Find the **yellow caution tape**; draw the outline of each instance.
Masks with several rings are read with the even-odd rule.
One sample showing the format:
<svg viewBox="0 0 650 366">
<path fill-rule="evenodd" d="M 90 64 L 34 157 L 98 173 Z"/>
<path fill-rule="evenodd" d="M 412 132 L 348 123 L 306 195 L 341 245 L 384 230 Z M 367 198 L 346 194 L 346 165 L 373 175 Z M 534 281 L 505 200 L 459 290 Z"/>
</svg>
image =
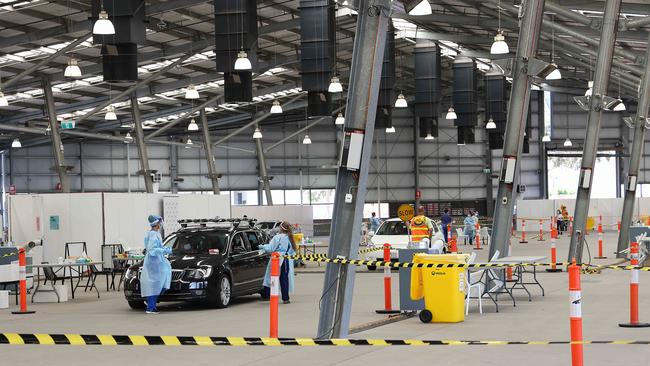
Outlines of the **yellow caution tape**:
<svg viewBox="0 0 650 366">
<path fill-rule="evenodd" d="M 488 341 L 464 340 L 425 340 L 407 339 L 403 340 L 383 339 L 328 339 L 292 338 L 233 337 L 165 336 L 119 335 L 52 334 L 34 334 L 0 333 L 0 344 L 11 345 L 70 345 L 83 346 L 90 345 L 113 346 L 119 345 L 124 346 L 341 346 L 345 347 L 354 346 L 369 346 L 376 347 L 399 346 L 461 346 L 476 345 L 493 346 L 516 345 L 560 345 L 575 344 L 630 345 L 650 345 L 650 340 L 615 340 L 593 341 Z"/>
</svg>

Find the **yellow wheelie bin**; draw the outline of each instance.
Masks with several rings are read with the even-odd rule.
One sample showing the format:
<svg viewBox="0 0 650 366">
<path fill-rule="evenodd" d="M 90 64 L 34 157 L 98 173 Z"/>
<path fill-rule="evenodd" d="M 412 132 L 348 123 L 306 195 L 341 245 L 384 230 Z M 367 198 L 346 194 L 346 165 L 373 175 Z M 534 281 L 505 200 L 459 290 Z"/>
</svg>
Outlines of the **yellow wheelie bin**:
<svg viewBox="0 0 650 366">
<path fill-rule="evenodd" d="M 465 313 L 464 309 L 466 285 L 465 275 L 467 268 L 462 267 L 430 268 L 424 268 L 413 267 L 411 273 L 411 280 L 410 295 L 412 300 L 419 300 L 424 298 L 425 308 L 419 315 L 420 320 L 425 323 L 448 323 L 464 321 Z M 415 254 L 413 263 L 434 264 L 467 264 L 470 254 Z"/>
</svg>

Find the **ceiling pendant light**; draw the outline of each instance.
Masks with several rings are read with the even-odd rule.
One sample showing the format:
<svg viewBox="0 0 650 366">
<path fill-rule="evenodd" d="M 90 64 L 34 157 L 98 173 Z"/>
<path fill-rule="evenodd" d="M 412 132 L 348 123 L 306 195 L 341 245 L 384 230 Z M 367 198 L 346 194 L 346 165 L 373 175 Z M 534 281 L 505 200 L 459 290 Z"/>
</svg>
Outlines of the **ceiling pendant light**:
<svg viewBox="0 0 650 366">
<path fill-rule="evenodd" d="M 591 96 L 593 91 L 593 86 L 594 82 L 593 81 L 589 81 L 588 84 L 588 88 L 585 93 L 585 96 Z"/>
<path fill-rule="evenodd" d="M 626 110 L 626 106 L 625 105 L 621 98 L 619 97 L 617 100 L 618 103 L 616 105 L 613 109 L 613 111 L 624 111 Z"/>
<path fill-rule="evenodd" d="M 105 120 L 117 120 L 117 116 L 115 112 L 115 109 L 113 105 L 109 105 L 107 108 L 107 111 L 105 115 Z"/>
<path fill-rule="evenodd" d="M 109 18 L 108 13 L 104 10 L 102 5 L 102 8 L 98 16 L 98 20 L 94 23 L 93 30 L 93 34 L 104 35 L 111 35 L 115 34 L 115 29 L 113 24 Z"/>
<path fill-rule="evenodd" d="M 11 146 L 13 148 L 21 148 L 22 146 L 22 145 L 19 139 L 17 138 L 15 138 L 12 143 Z"/>
<path fill-rule="evenodd" d="M 551 142 L 551 137 L 549 135 L 545 134 L 542 139 L 542 142 Z"/>
<path fill-rule="evenodd" d="M 423 139 L 428 140 L 434 140 L 434 138 L 431 133 L 428 133 L 426 137 Z"/>
<path fill-rule="evenodd" d="M 408 106 L 408 104 L 403 94 L 401 93 L 400 93 L 397 98 L 394 106 L 396 107 L 394 108 L 407 108 Z"/>
<path fill-rule="evenodd" d="M 489 118 L 488 122 L 486 124 L 485 128 L 488 129 L 495 129 L 497 128 L 496 124 L 492 118 Z"/>
<path fill-rule="evenodd" d="M 385 129 L 385 131 L 387 134 L 391 134 L 396 132 L 396 130 L 394 126 L 390 126 Z"/>
<path fill-rule="evenodd" d="M 64 73 L 64 77 L 71 78 L 80 78 L 82 75 L 81 70 L 78 65 L 78 61 L 73 57 L 71 57 L 68 61 L 67 67 L 65 68 Z"/>
<path fill-rule="evenodd" d="M 445 118 L 449 120 L 455 120 L 457 119 L 457 115 L 453 107 L 450 107 L 448 110 L 448 111 Z"/>
<path fill-rule="evenodd" d="M 187 127 L 187 131 L 198 131 L 199 129 L 199 127 L 194 118 L 193 117 Z"/>
<path fill-rule="evenodd" d="M 509 47 L 507 43 L 505 42 L 505 38 L 502 31 L 499 29 L 495 37 L 494 36 L 494 41 L 491 47 L 490 54 L 496 55 L 503 54 L 508 54 L 509 52 Z"/>
<path fill-rule="evenodd" d="M 328 88 L 328 92 L 333 93 L 339 93 L 343 92 L 343 87 L 341 83 L 340 84 L 340 79 L 336 76 L 335 76 L 331 78 L 331 81 Z"/>
<path fill-rule="evenodd" d="M 3 92 L 0 92 L 0 107 L 4 107 L 8 106 L 8 100 L 6 96 L 5 96 Z"/>
<path fill-rule="evenodd" d="M 570 138 L 567 137 L 563 144 L 564 147 L 570 147 L 572 146 L 572 142 L 571 142 Z"/>
<path fill-rule="evenodd" d="M 261 139 L 263 136 L 259 127 L 256 127 L 253 134 L 253 139 Z"/>
<path fill-rule="evenodd" d="M 303 144 L 308 145 L 312 143 L 312 142 L 308 134 L 306 134 L 302 142 Z"/>
<path fill-rule="evenodd" d="M 188 149 L 193 147 L 193 143 L 191 139 L 189 138 L 188 138 L 185 145 L 185 148 L 189 148 Z"/>
<path fill-rule="evenodd" d="M 200 97 L 199 93 L 194 84 L 191 84 L 186 88 L 185 99 L 199 99 Z"/>
<path fill-rule="evenodd" d="M 548 80 L 559 80 L 562 78 L 560 68 L 553 62 L 549 65 L 555 68 L 554 69 L 549 75 L 547 75 L 545 79 Z"/>
<path fill-rule="evenodd" d="M 252 65 L 250 61 L 247 57 L 247 53 L 244 51 L 242 49 L 239 53 L 234 65 L 234 70 L 241 71 L 251 70 L 252 69 Z"/>
<path fill-rule="evenodd" d="M 345 119 L 342 113 L 338 113 L 338 115 L 335 120 L 335 125 L 344 125 L 345 123 Z"/>
<path fill-rule="evenodd" d="M 283 112 L 282 106 L 280 105 L 279 101 L 275 100 L 276 101 L 273 101 L 270 111 L 271 114 L 282 114 Z"/>
<path fill-rule="evenodd" d="M 130 133 L 128 132 L 127 132 L 124 139 L 125 139 L 124 143 L 128 144 L 132 142 L 133 140 L 133 139 Z"/>
</svg>

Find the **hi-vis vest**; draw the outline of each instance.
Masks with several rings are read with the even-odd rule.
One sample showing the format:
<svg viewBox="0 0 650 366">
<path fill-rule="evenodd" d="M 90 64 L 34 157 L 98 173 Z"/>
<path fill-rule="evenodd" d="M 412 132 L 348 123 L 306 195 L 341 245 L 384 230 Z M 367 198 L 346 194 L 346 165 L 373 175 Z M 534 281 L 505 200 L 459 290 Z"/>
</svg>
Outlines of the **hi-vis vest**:
<svg viewBox="0 0 650 366">
<path fill-rule="evenodd" d="M 429 238 L 429 229 L 427 225 L 427 217 L 420 215 L 412 218 L 410 222 L 411 236 L 411 242 L 419 242 L 425 238 Z"/>
</svg>

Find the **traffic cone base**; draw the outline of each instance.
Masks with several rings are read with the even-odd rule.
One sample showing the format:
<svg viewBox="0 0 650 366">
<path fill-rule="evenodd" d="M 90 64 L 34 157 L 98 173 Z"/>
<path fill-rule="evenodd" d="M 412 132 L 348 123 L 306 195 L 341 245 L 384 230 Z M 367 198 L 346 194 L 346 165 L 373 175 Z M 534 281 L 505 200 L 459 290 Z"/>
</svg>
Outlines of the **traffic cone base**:
<svg viewBox="0 0 650 366">
<path fill-rule="evenodd" d="M 19 314 L 17 315 L 24 314 L 33 314 L 36 312 L 34 311 L 13 311 L 10 313 L 15 314 Z"/>
<path fill-rule="evenodd" d="M 643 328 L 650 327 L 650 323 L 619 323 L 619 326 L 625 328 Z"/>
<path fill-rule="evenodd" d="M 607 257 L 603 256 L 597 256 L 592 258 L 596 259 L 607 259 Z"/>
<path fill-rule="evenodd" d="M 551 269 L 553 268 L 549 268 L 545 270 L 547 271 L 546 272 L 556 273 L 558 272 L 562 272 L 564 271 L 560 268 L 559 268 Z"/>
</svg>

